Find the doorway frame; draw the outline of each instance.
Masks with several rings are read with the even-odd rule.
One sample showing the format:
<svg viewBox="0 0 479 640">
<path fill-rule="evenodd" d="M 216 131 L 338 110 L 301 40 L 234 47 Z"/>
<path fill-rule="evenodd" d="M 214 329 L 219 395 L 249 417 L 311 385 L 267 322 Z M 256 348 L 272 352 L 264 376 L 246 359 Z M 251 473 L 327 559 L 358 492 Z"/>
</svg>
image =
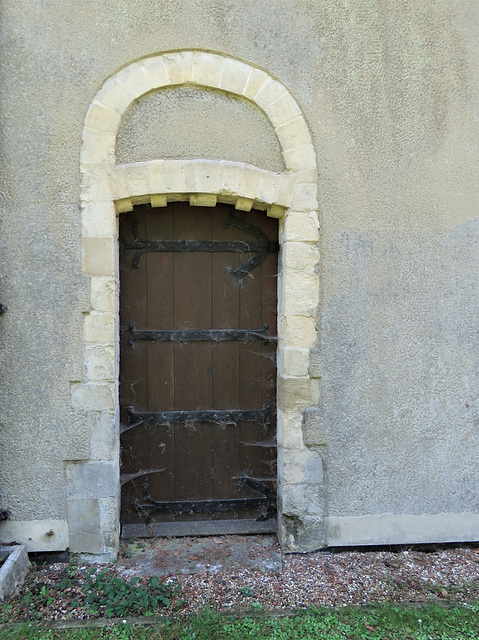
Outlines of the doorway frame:
<svg viewBox="0 0 479 640">
<path fill-rule="evenodd" d="M 279 537 L 285 551 L 316 549 L 324 543 L 324 462 L 316 442 L 308 442 L 303 412 L 317 405 L 319 398 L 319 378 L 310 363 L 310 351 L 317 343 L 316 316 L 319 299 L 319 236 L 316 157 L 308 127 L 296 101 L 283 84 L 259 68 L 224 55 L 195 50 L 165 52 L 131 63 L 107 79 L 91 103 L 84 124 L 80 162 L 81 181 L 82 271 L 89 285 L 89 300 L 84 309 L 83 356 L 83 379 L 70 382 L 72 411 L 79 413 L 90 427 L 90 459 L 66 462 L 66 507 L 71 551 L 114 557 L 118 551 L 120 490 L 119 473 L 119 324 L 118 215 L 146 202 L 160 208 L 173 201 L 188 201 L 193 206 L 215 206 L 217 202 L 232 204 L 240 211 L 259 209 L 279 219 L 278 336 L 277 366 L 278 400 L 278 509 Z M 217 90 L 251 101 L 264 113 L 278 136 L 286 170 L 273 173 L 247 163 L 203 159 L 187 160 L 158 160 L 117 165 L 115 158 L 116 137 L 124 112 L 144 94 L 183 84 Z M 96 510 L 92 517 L 92 499 Z"/>
</svg>

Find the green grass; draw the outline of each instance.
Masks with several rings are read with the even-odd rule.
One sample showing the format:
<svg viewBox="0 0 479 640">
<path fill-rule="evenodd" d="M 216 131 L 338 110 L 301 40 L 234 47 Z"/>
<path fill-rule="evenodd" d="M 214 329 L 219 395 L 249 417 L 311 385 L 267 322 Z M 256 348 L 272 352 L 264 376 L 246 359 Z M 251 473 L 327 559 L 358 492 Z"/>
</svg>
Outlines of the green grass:
<svg viewBox="0 0 479 640">
<path fill-rule="evenodd" d="M 206 610 L 197 616 L 186 620 L 169 620 L 160 621 L 149 627 L 133 627 L 128 624 L 121 624 L 111 628 L 93 628 L 77 630 L 55 630 L 31 626 L 16 630 L 6 629 L 0 631 L 0 640 L 88 640 L 101 639 L 195 640 L 254 639 L 295 640 L 309 639 L 346 640 L 461 640 L 479 639 L 479 605 L 468 605 L 441 607 L 431 604 L 421 607 L 411 607 L 388 604 L 365 607 L 351 607 L 336 609 L 326 608 L 309 610 L 287 618 L 264 615 L 237 618 L 217 614 Z"/>
</svg>

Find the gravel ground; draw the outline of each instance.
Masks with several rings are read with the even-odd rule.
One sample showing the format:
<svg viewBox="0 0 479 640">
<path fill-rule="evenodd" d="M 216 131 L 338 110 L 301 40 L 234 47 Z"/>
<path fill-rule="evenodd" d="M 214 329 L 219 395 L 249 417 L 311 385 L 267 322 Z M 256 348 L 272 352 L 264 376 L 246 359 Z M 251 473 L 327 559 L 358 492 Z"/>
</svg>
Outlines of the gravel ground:
<svg viewBox="0 0 479 640">
<path fill-rule="evenodd" d="M 397 552 L 376 551 L 317 552 L 301 555 L 288 555 L 283 558 L 283 571 L 279 574 L 232 567 L 219 571 L 205 570 L 199 573 L 162 576 L 165 582 L 177 582 L 181 587 L 180 597 L 186 599 L 186 603 L 179 606 L 173 602 L 171 607 L 181 614 L 191 614 L 208 605 L 222 611 L 269 610 L 294 609 L 311 606 L 340 606 L 386 602 L 424 602 L 433 599 L 444 601 L 468 602 L 479 601 L 479 548 L 478 547 L 448 548 L 428 552 L 413 550 Z M 27 579 L 22 593 L 9 604 L 3 614 L 4 621 L 21 621 L 35 616 L 47 619 L 81 619 L 100 617 L 87 613 L 83 605 L 86 566 L 58 563 L 50 566 L 37 565 Z M 119 568 L 121 559 L 118 565 L 109 565 L 108 570 L 113 574 L 124 575 Z M 67 574 L 70 586 L 59 587 Z"/>
</svg>

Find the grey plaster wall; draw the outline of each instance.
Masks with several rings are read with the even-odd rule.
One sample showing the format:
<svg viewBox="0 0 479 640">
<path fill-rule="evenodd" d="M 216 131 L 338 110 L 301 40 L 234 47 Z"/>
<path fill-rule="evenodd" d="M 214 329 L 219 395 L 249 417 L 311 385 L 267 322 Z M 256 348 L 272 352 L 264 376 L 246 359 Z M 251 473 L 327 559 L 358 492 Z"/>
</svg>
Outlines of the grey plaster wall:
<svg viewBox="0 0 479 640">
<path fill-rule="evenodd" d="M 0 492 L 15 521 L 65 519 L 65 461 L 90 459 L 89 421 L 72 417 L 68 385 L 82 376 L 81 331 L 87 293 L 80 273 L 79 154 L 83 122 L 88 106 L 106 78 L 133 60 L 164 50 L 194 48 L 222 52 L 263 68 L 286 84 L 300 105 L 312 132 L 319 163 L 321 234 L 321 296 L 318 346 L 313 364 L 321 378 L 321 399 L 315 428 L 325 443 L 328 486 L 327 513 L 347 516 L 384 513 L 478 512 L 479 335 L 476 326 L 479 308 L 477 235 L 479 82 L 479 6 L 475 0 L 409 0 L 405 2 L 316 0 L 179 0 L 107 1 L 4 0 L 2 12 L 1 69 L 1 225 L 0 298 L 10 309 L 0 320 L 0 457 Z M 240 140 L 242 132 L 234 128 L 229 138 Z"/>
<path fill-rule="evenodd" d="M 278 140 L 272 126 L 260 109 L 249 102 L 226 94 L 193 87 L 178 87 L 148 94 L 135 103 L 123 117 L 118 134 L 116 157 L 118 163 L 151 160 L 159 158 L 171 159 L 178 158 L 203 158 L 246 162 L 273 171 L 283 171 L 284 164 Z"/>
</svg>

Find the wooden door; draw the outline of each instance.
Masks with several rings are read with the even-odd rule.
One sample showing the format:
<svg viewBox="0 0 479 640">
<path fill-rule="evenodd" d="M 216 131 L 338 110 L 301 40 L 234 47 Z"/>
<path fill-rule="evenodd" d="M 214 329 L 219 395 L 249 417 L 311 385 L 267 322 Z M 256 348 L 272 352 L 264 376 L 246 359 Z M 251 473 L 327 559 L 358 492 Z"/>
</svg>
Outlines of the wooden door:
<svg viewBox="0 0 479 640">
<path fill-rule="evenodd" d="M 275 530 L 276 482 L 276 361 L 277 221 L 258 211 L 239 212 L 227 204 L 211 208 L 190 207 L 186 202 L 155 209 L 146 204 L 120 217 L 120 323 L 121 355 L 120 364 L 122 536 L 167 535 L 268 531 Z"/>
</svg>

